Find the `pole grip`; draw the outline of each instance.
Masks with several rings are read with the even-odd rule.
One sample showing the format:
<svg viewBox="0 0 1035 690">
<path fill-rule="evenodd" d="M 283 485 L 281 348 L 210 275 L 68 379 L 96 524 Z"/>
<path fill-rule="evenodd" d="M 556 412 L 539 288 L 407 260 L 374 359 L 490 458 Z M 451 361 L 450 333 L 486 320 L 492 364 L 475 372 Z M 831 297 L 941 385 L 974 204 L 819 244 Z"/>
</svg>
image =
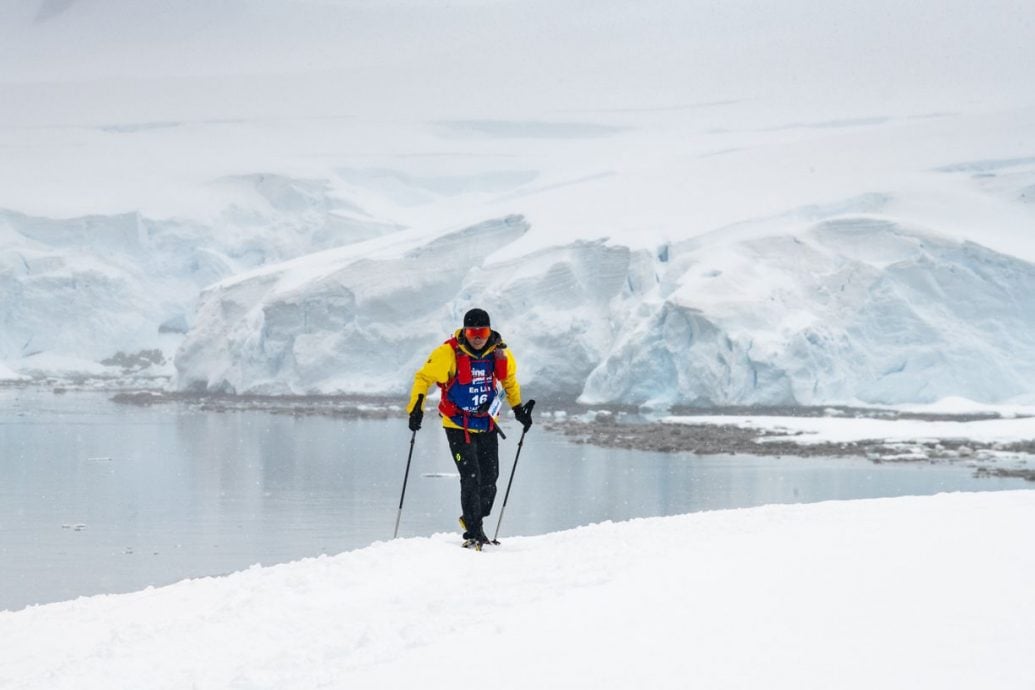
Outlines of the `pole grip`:
<svg viewBox="0 0 1035 690">
<path fill-rule="evenodd" d="M 415 441 L 416 435 L 416 430 L 412 430 L 410 446 L 408 455 L 398 510 L 393 535 L 393 539 L 397 537 L 408 479 Z M 419 394 L 414 409 L 420 409 L 423 404 L 424 394 Z"/>
</svg>

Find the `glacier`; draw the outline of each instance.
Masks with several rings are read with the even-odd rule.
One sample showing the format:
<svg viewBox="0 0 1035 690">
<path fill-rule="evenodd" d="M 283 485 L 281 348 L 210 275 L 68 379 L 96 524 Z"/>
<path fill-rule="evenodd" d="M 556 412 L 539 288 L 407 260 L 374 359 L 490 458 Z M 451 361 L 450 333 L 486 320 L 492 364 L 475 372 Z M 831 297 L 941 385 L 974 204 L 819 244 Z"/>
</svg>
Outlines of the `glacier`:
<svg viewBox="0 0 1035 690">
<path fill-rule="evenodd" d="M 982 402 L 1024 401 L 1035 388 L 1035 368 L 1026 356 L 1035 341 L 1032 250 L 1024 242 L 1035 159 L 1020 157 L 946 164 L 924 172 L 936 189 L 863 193 L 728 223 L 714 230 L 673 238 L 672 233 L 556 232 L 543 194 L 585 193 L 587 186 L 623 184 L 604 175 L 571 186 L 543 184 L 543 174 L 517 170 L 423 177 L 385 168 L 338 169 L 332 178 L 299 178 L 271 173 L 224 176 L 205 183 L 209 205 L 184 217 L 155 217 L 139 212 L 57 218 L 0 210 L 0 372 L 5 380 L 52 376 L 153 378 L 178 391 L 284 395 L 337 394 L 403 395 L 423 357 L 458 325 L 463 311 L 475 305 L 488 309 L 516 355 L 528 395 L 587 403 L 653 407 L 768 404 L 921 403 L 958 395 Z M 485 213 L 527 204 L 531 210 L 441 229 L 413 219 L 470 203 Z M 949 192 L 964 212 L 993 211 L 967 221 L 969 233 L 945 218 Z"/>
<path fill-rule="evenodd" d="M 211 219 L 151 218 L 138 212 L 65 218 L 49 218 L 0 209 L 0 345 L 0 358 L 25 374 L 70 373 L 102 376 L 126 368 L 148 369 L 151 374 L 168 376 L 172 366 L 151 366 L 169 362 L 193 320 L 197 297 L 203 287 L 244 270 L 333 246 L 355 242 L 398 229 L 392 224 L 378 222 L 353 204 L 329 193 L 324 182 L 257 173 L 212 181 L 225 205 Z M 163 355 L 137 367 L 118 367 L 126 355 L 156 349 Z"/>
<path fill-rule="evenodd" d="M 454 329 L 470 306 L 485 305 L 518 359 L 520 379 L 538 395 L 595 404 L 614 403 L 659 407 L 686 405 L 818 404 L 839 400 L 881 404 L 935 401 L 955 394 L 990 403 L 1026 395 L 1035 385 L 1035 362 L 1016 355 L 1035 347 L 1035 264 L 870 214 L 844 211 L 880 208 L 887 200 L 871 195 L 826 210 L 835 217 L 815 221 L 823 210 L 777 219 L 764 226 L 789 225 L 781 235 L 739 227 L 648 251 L 595 240 L 542 248 L 517 258 L 494 258 L 529 230 L 528 220 L 516 215 L 441 234 L 395 235 L 265 268 L 214 285 L 203 293 L 196 323 L 176 356 L 175 386 L 181 390 L 273 394 L 352 393 L 402 395 L 427 352 Z"/>
<path fill-rule="evenodd" d="M 580 397 L 587 402 L 623 401 L 651 405 L 820 404 L 834 400 L 886 404 L 914 401 L 932 402 L 958 393 L 975 400 L 1003 400 L 1027 394 L 1035 381 L 1035 367 L 1016 355 L 1035 345 L 1035 303 L 1024 297 L 1035 284 L 1035 266 L 969 242 L 954 242 L 877 218 L 849 217 L 818 223 L 805 232 L 747 240 L 718 248 L 696 243 L 670 252 L 672 267 L 662 276 L 658 298 L 611 345 L 607 356 L 589 375 Z"/>
</svg>

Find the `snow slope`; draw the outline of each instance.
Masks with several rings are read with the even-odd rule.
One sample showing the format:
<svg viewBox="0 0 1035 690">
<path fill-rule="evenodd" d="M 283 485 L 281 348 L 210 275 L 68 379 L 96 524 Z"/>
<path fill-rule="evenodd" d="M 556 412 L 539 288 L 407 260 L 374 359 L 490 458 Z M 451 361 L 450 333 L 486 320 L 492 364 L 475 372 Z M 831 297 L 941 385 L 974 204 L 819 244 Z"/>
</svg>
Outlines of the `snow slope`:
<svg viewBox="0 0 1035 690">
<path fill-rule="evenodd" d="M 848 4 L 801 0 L 752 6 L 668 0 L 577 2 L 530 1 L 172 0 L 150 5 L 125 0 L 16 0 L 0 20 L 0 280 L 0 360 L 14 371 L 97 370 L 119 352 L 177 351 L 178 386 L 221 390 L 399 392 L 404 375 L 360 368 L 402 311 L 415 336 L 393 339 L 392 366 L 410 367 L 456 324 L 454 316 L 475 302 L 489 309 L 522 356 L 531 382 L 546 391 L 621 402 L 928 401 L 950 394 L 996 403 L 1031 391 L 1030 343 L 1029 264 L 1035 260 L 1035 99 L 1029 86 L 1035 58 L 1035 9 L 1015 0 Z M 519 215 L 525 231 L 453 270 L 453 289 L 436 290 L 436 303 L 407 303 L 414 290 L 390 289 L 371 271 L 341 283 L 351 292 L 401 300 L 348 326 L 373 329 L 366 336 L 335 332 L 340 314 L 292 335 L 282 290 L 242 302 L 251 314 L 281 315 L 274 344 L 258 319 L 220 322 L 195 299 L 216 300 L 254 268 L 402 230 L 432 241 L 457 229 L 487 227 Z M 328 278 L 317 270 L 310 283 L 294 278 L 294 295 L 333 313 L 343 295 L 324 295 Z M 306 268 L 294 262 L 277 270 L 304 276 Z M 65 241 L 82 233 L 111 240 Z M 654 372 L 644 381 L 639 366 L 646 359 Z M 562 344 L 571 355 L 558 367 Z"/>
<path fill-rule="evenodd" d="M 0 685 L 14 689 L 227 688 L 451 688 L 468 677 L 502 688 L 557 687 L 584 688 L 845 688 L 906 687 L 1030 689 L 1029 650 L 1035 634 L 1035 559 L 1025 531 L 1035 517 L 1035 491 L 1020 491 L 778 506 L 602 524 L 540 537 L 509 538 L 501 548 L 478 554 L 460 549 L 455 534 L 394 541 L 351 552 L 117 596 L 99 596 L 0 614 Z"/>
</svg>

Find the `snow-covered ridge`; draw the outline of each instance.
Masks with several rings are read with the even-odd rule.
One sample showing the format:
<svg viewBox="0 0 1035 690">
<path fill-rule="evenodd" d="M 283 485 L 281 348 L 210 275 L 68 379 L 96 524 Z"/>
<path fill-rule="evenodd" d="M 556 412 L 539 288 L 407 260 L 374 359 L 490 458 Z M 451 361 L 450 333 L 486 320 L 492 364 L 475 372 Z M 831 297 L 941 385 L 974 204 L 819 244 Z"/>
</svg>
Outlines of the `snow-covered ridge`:
<svg viewBox="0 0 1035 690">
<path fill-rule="evenodd" d="M 475 553 L 461 549 L 455 534 L 399 540 L 349 552 L 117 596 L 99 596 L 0 614 L 0 686 L 46 690 L 225 688 L 455 688 L 459 674 L 490 680 L 498 688 L 686 688 L 688 683 L 706 688 L 843 688 L 914 687 L 1017 690 L 1030 687 L 1029 650 L 1035 631 L 1035 553 L 1024 547 L 1035 512 L 1035 491 L 1014 491 L 772 506 L 600 524 L 543 536 L 505 538 L 501 548 Z"/>
</svg>

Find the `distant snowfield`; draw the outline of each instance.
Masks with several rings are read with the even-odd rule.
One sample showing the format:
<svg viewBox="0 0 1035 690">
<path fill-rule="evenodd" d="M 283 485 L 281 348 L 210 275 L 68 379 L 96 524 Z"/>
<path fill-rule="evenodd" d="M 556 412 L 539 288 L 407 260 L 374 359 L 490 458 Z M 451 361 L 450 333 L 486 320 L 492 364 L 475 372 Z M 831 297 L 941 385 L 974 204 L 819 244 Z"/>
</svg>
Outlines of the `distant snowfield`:
<svg viewBox="0 0 1035 690">
<path fill-rule="evenodd" d="M 599 402 L 642 404 L 822 403 L 845 398 L 874 403 L 930 402 L 952 394 L 992 403 L 1018 399 L 1035 390 L 1035 364 L 1017 354 L 1035 348 L 1035 180 L 1034 9 L 1011 0 L 902 3 L 881 0 L 858 7 L 803 0 L 750 8 L 659 0 L 578 4 L 543 0 L 476 2 L 257 0 L 175 0 L 155 8 L 128 1 L 18 0 L 0 22 L 0 362 L 20 374 L 123 374 L 114 362 L 157 349 L 163 357 L 138 373 L 175 378 L 176 388 L 267 393 L 403 392 L 411 369 L 472 304 L 487 308 L 517 353 L 531 389 Z M 451 254 L 439 274 L 419 257 L 466 236 L 478 254 Z M 387 373 L 370 351 L 387 355 L 397 369 Z M 396 254 L 381 239 L 397 234 Z"/>
<path fill-rule="evenodd" d="M 773 506 L 601 524 L 544 536 L 507 538 L 501 548 L 476 553 L 462 550 L 455 535 L 397 540 L 342 554 L 181 583 L 128 595 L 94 597 L 0 614 L 0 686 L 24 690 L 164 688 L 453 688 L 466 677 L 501 688 L 559 687 L 574 688 L 851 688 L 908 687 L 1030 689 L 1030 645 L 1035 636 L 1035 552 L 1025 547 L 1035 515 L 1035 491 L 1017 491 Z"/>
<path fill-rule="evenodd" d="M 970 440 L 982 443 L 1008 443 L 1035 439 L 1035 417 L 965 421 L 929 421 L 843 417 L 839 416 L 818 417 L 714 415 L 670 416 L 663 419 L 665 423 L 682 423 L 732 425 L 768 431 L 772 434 L 761 441 L 791 441 L 804 444 L 833 442 L 839 443 L 880 440 L 893 441 L 950 440 Z"/>
</svg>

